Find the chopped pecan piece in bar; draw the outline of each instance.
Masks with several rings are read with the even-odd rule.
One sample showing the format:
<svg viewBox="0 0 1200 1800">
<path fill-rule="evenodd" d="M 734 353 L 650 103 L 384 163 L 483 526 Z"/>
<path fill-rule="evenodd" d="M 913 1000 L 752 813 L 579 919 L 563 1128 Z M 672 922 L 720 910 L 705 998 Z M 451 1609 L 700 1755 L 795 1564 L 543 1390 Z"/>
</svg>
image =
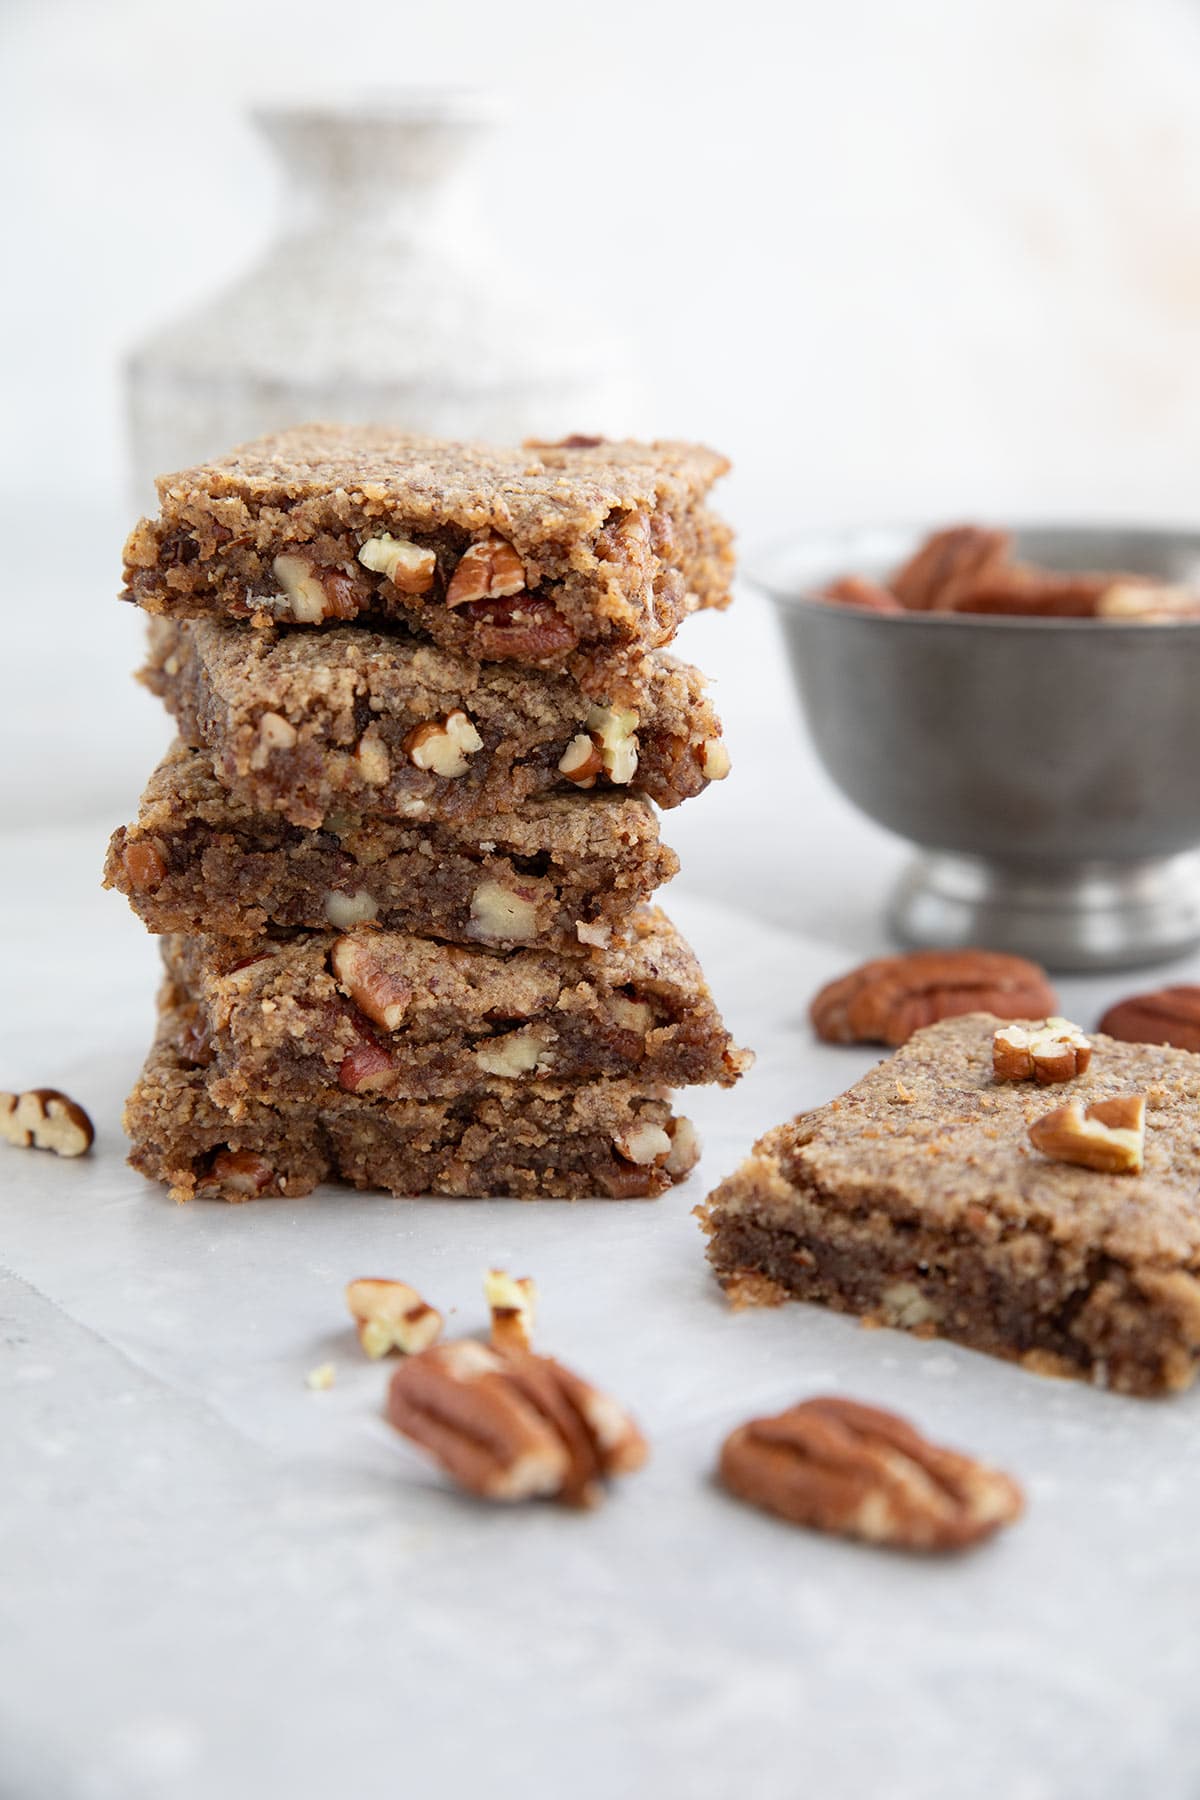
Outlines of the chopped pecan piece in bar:
<svg viewBox="0 0 1200 1800">
<path fill-rule="evenodd" d="M 807 1300 L 926 1335 L 941 1335 L 1043 1372 L 1079 1376 L 1130 1394 L 1157 1394 L 1190 1386 L 1200 1358 L 1200 1055 L 1094 1036 L 1090 1064 L 1072 1083 L 1072 1117 L 1038 1131 L 1042 1151 L 1029 1141 L 1047 1102 L 1037 1085 L 994 1081 L 991 1053 L 997 1019 L 977 1014 L 930 1025 L 838 1099 L 767 1133 L 746 1163 L 715 1190 L 701 1209 L 711 1263 L 735 1303 Z M 1144 1095 L 1146 1124 L 1142 1167 L 1134 1163 L 1138 1122 L 1130 1101 Z M 1081 1145 L 1105 1160 L 1082 1167 Z"/>
<path fill-rule="evenodd" d="M 597 657 L 632 658 L 668 642 L 688 611 L 727 604 L 733 564 L 731 533 L 707 506 L 708 491 L 729 465 L 716 453 L 688 444 L 584 441 L 510 449 L 400 435 L 373 428 L 314 424 L 251 443 L 213 462 L 159 480 L 159 517 L 141 521 L 126 543 L 124 597 L 155 613 L 316 627 L 332 620 L 396 621 L 447 649 L 470 656 L 574 673 L 588 686 Z"/>
<path fill-rule="evenodd" d="M 733 1431 L 722 1447 L 718 1472 L 725 1486 L 735 1495 L 796 1524 L 881 1545 L 920 1551 L 956 1551 L 976 1543 L 1019 1517 L 1024 1507 L 1020 1488 L 1008 1475 L 961 1453 L 931 1444 L 898 1415 L 842 1398 L 808 1399 L 773 1417 L 755 1419 Z"/>
<path fill-rule="evenodd" d="M 305 934 L 290 941 L 264 941 L 248 959 L 244 943 L 196 936 L 166 938 L 162 947 L 169 974 L 192 997 L 209 1052 L 209 1089 L 219 1102 L 235 1110 L 248 1099 L 268 1100 L 277 1093 L 318 1102 L 342 1092 L 409 1098 L 453 1094 L 492 1077 L 527 1084 L 588 1081 L 601 1075 L 671 1085 L 736 1081 L 750 1059 L 732 1044 L 689 947 L 662 913 L 650 908 L 634 920 L 632 938 L 600 957 L 520 948 L 506 956 L 373 928 L 342 934 Z M 622 1136 L 622 1154 L 634 1165 L 665 1160 L 672 1146 L 661 1134 L 648 1144 L 632 1129 Z"/>
<path fill-rule="evenodd" d="M 722 734 L 699 672 L 660 653 L 642 658 L 635 686 L 612 691 L 603 706 L 568 676 L 539 674 L 508 664 L 485 664 L 398 636 L 343 625 L 320 633 L 250 629 L 218 620 L 151 621 L 151 656 L 142 678 L 174 715 L 185 743 L 208 752 L 216 777 L 248 809 L 279 813 L 296 825 L 317 828 L 332 811 L 461 825 L 487 814 L 511 812 L 550 790 L 576 791 L 563 759 L 578 736 L 595 732 L 601 741 L 597 790 L 644 795 L 668 808 L 698 793 L 722 772 L 711 761 Z"/>
</svg>

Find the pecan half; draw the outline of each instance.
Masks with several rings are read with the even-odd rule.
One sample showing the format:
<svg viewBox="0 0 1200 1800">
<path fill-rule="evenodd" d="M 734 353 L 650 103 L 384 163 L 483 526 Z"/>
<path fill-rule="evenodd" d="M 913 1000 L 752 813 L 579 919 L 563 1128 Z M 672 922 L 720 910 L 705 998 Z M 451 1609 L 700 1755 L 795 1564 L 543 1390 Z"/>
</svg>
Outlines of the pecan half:
<svg viewBox="0 0 1200 1800">
<path fill-rule="evenodd" d="M 387 1414 L 392 1426 L 424 1449 L 466 1490 L 499 1502 L 551 1497 L 569 1505 L 590 1505 L 599 1498 L 601 1479 L 633 1471 L 646 1460 L 646 1444 L 635 1424 L 618 1405 L 552 1359 L 519 1350 L 489 1348 L 470 1339 L 432 1347 L 409 1359 L 396 1370 L 389 1388 Z"/>
<path fill-rule="evenodd" d="M 39 1088 L 19 1093 L 0 1092 L 0 1138 L 17 1147 L 49 1150 L 60 1156 L 71 1158 L 84 1154 L 94 1142 L 94 1128 L 86 1111 L 66 1095 L 54 1089 Z"/>
<path fill-rule="evenodd" d="M 999 1028 L 993 1035 L 993 1074 L 997 1081 L 1035 1081 L 1042 1085 L 1064 1083 L 1086 1072 L 1092 1057 L 1092 1042 L 1075 1026 L 1063 1018 L 1048 1018 L 1034 1025 L 1013 1024 Z"/>
<path fill-rule="evenodd" d="M 819 594 L 818 598 L 867 611 L 882 613 L 897 613 L 905 610 L 890 590 L 866 578 L 850 575 L 834 581 Z"/>
<path fill-rule="evenodd" d="M 1181 984 L 1126 998 L 1117 1003 L 1105 1013 L 1098 1027 L 1099 1031 L 1113 1038 L 1129 1042 L 1169 1045 L 1194 1052 L 1200 1051 L 1200 985 Z"/>
<path fill-rule="evenodd" d="M 969 614 L 993 614 L 1035 617 L 1093 617 L 1104 593 L 1115 580 L 1111 575 L 1061 574 L 1013 564 L 1005 568 L 984 571 L 980 576 L 962 584 L 935 603 L 935 610 Z"/>
<path fill-rule="evenodd" d="M 972 949 L 952 951 L 921 951 L 870 961 L 822 988 L 811 1003 L 810 1016 L 817 1035 L 828 1042 L 879 1042 L 894 1047 L 904 1044 L 916 1030 L 942 1019 L 982 1010 L 1003 1019 L 1043 1018 L 1053 1014 L 1057 1000 L 1044 972 L 1038 966 L 1019 957 L 981 950 Z"/>
<path fill-rule="evenodd" d="M 1023 1509 L 1022 1491 L 1009 1476 L 967 1455 L 928 1443 L 910 1424 L 893 1414 L 842 1398 L 816 1398 L 799 1404 L 774 1417 L 753 1420 L 734 1431 L 721 1447 L 719 1478 L 733 1494 L 793 1522 L 819 1530 L 913 1550 L 946 1551 L 965 1548 L 1019 1517 Z"/>
<path fill-rule="evenodd" d="M 1038 1119 L 1029 1128 L 1029 1139 L 1047 1158 L 1110 1174 L 1139 1173 L 1144 1165 L 1145 1097 L 1140 1095 L 1121 1096 L 1091 1104 L 1085 1109 L 1078 1098 Z"/>
<path fill-rule="evenodd" d="M 890 580 L 890 591 L 903 607 L 910 610 L 945 610 L 965 588 L 976 583 L 984 573 L 998 570 L 1007 563 L 1011 540 L 1006 532 L 970 526 L 948 528 L 930 536 Z"/>
</svg>

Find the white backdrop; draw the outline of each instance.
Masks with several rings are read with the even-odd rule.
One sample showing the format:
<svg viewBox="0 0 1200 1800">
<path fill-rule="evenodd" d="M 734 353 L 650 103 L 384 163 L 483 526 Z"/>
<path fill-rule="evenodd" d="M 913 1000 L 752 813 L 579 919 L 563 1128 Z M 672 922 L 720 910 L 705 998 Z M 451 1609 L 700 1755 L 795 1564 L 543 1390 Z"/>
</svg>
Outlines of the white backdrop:
<svg viewBox="0 0 1200 1800">
<path fill-rule="evenodd" d="M 509 115 L 481 174 L 493 216 L 546 291 L 575 297 L 631 341 L 646 389 L 645 429 L 711 439 L 738 462 L 731 506 L 750 538 L 808 521 L 987 509 L 1193 517 L 1200 410 L 1200 12 L 1187 0 L 714 0 L 609 0 L 602 8 L 544 0 L 413 5 L 412 0 L 204 0 L 5 0 L 0 7 L 0 136 L 6 180 L 1 483 L 10 494 L 38 494 L 65 480 L 94 494 L 121 494 L 117 355 L 146 329 L 211 291 L 256 254 L 273 215 L 273 174 L 240 114 L 246 100 L 385 84 L 453 83 L 495 92 Z M 567 205 L 575 223 L 546 231 Z"/>
</svg>

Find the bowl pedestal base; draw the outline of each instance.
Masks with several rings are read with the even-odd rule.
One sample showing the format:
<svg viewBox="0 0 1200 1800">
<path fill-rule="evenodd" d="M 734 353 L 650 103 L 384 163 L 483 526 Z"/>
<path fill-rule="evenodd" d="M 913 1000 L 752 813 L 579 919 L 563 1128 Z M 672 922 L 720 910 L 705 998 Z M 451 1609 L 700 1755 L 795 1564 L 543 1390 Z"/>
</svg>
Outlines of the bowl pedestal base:
<svg viewBox="0 0 1200 1800">
<path fill-rule="evenodd" d="M 1163 962 L 1200 944 L 1200 851 L 1130 862 L 1096 861 L 1059 868 L 1051 864 L 1021 865 L 958 854 L 925 852 L 908 866 L 896 887 L 888 909 L 888 927 L 902 945 L 912 948 L 982 947 L 1029 956 L 1056 971 L 1097 971 Z"/>
</svg>

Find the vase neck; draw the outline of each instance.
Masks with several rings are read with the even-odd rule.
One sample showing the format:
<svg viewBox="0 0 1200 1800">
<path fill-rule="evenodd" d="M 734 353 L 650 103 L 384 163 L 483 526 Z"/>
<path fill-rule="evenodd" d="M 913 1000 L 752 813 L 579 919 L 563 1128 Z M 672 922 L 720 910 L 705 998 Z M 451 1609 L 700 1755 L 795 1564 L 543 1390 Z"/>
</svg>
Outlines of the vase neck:
<svg viewBox="0 0 1200 1800">
<path fill-rule="evenodd" d="M 417 229 L 437 202 L 433 191 L 447 185 L 488 123 L 483 115 L 452 96 L 433 95 L 381 107 L 280 106 L 259 109 L 253 120 L 279 160 L 286 175 L 288 223 L 293 229 L 332 224 L 351 228 L 368 224 L 384 233 Z"/>
</svg>

